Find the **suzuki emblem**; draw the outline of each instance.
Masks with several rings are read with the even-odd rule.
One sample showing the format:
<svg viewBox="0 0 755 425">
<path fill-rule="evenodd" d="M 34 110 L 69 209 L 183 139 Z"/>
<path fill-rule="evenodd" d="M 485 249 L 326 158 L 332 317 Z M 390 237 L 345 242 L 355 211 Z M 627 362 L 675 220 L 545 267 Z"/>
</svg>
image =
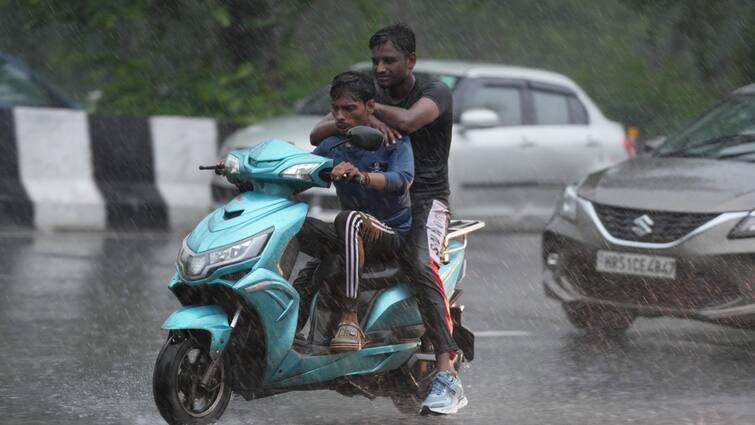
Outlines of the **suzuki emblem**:
<svg viewBox="0 0 755 425">
<path fill-rule="evenodd" d="M 653 232 L 652 226 L 654 225 L 654 221 L 647 215 L 645 214 L 633 220 L 634 225 L 632 228 L 632 230 L 637 236 L 642 237 L 647 235 Z"/>
</svg>

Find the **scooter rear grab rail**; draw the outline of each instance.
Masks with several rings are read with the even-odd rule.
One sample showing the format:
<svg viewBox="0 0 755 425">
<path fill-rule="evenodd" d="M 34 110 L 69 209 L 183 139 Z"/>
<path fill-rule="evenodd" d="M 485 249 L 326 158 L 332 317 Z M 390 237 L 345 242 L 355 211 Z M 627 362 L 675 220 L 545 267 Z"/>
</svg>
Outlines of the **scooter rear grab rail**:
<svg viewBox="0 0 755 425">
<path fill-rule="evenodd" d="M 482 228 L 486 225 L 483 221 L 475 220 L 452 220 L 449 226 L 448 233 L 446 237 L 445 245 L 448 246 L 451 240 L 463 237 L 463 241 L 462 244 L 456 247 L 446 249 L 444 252 L 444 262 L 449 262 L 449 254 L 465 250 L 467 246 L 467 235 L 472 232 Z"/>
<path fill-rule="evenodd" d="M 465 235 L 485 227 L 485 222 L 478 220 L 451 220 L 446 238 L 446 242 L 451 240 Z"/>
</svg>

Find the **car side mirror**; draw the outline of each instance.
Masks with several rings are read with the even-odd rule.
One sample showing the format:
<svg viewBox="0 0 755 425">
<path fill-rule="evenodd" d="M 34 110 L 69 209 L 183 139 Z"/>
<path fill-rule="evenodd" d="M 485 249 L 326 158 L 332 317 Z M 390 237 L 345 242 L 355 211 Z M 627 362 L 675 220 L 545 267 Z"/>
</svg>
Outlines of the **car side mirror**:
<svg viewBox="0 0 755 425">
<path fill-rule="evenodd" d="M 468 109 L 461 114 L 460 121 L 461 126 L 465 129 L 484 128 L 496 127 L 500 121 L 498 114 L 490 109 L 477 108 L 475 109 Z"/>
<path fill-rule="evenodd" d="M 365 150 L 374 151 L 380 148 L 383 143 L 384 138 L 383 133 L 376 129 L 366 126 L 357 126 L 350 129 L 347 133 L 348 141 L 353 145 Z"/>
</svg>

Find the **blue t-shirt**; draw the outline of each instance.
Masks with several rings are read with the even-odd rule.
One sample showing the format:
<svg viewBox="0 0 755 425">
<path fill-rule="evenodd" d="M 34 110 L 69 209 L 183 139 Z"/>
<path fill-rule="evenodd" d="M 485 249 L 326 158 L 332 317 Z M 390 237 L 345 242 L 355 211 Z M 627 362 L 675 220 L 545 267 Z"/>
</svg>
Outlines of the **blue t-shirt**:
<svg viewBox="0 0 755 425">
<path fill-rule="evenodd" d="M 342 209 L 362 211 L 375 217 L 398 232 L 402 237 L 407 235 L 411 227 L 411 204 L 409 190 L 414 178 L 414 160 L 410 140 L 405 136 L 389 147 L 384 145 L 375 151 L 367 151 L 347 143 L 329 151 L 331 147 L 344 139 L 344 135 L 337 135 L 326 138 L 311 153 L 333 159 L 334 166 L 344 161 L 351 163 L 361 171 L 368 172 L 382 172 L 386 180 L 386 187 L 382 192 L 356 183 L 346 182 L 334 182 L 336 190 Z"/>
</svg>

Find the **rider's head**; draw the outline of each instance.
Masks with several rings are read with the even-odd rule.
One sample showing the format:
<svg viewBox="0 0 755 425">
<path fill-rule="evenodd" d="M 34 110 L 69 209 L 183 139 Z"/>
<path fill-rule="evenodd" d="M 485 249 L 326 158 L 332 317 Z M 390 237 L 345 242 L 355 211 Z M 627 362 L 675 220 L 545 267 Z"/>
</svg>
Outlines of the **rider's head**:
<svg viewBox="0 0 755 425">
<path fill-rule="evenodd" d="M 371 51 L 373 72 L 378 84 L 385 89 L 400 85 L 410 77 L 416 63 L 415 44 L 415 34 L 406 24 L 400 23 L 379 29 L 369 40 L 369 47 Z"/>
<path fill-rule="evenodd" d="M 330 88 L 331 106 L 331 111 L 335 120 L 336 126 L 340 132 L 344 132 L 352 127 L 367 124 L 374 109 L 374 99 L 376 92 L 375 86 L 371 77 L 365 73 L 354 71 L 347 71 L 337 75 L 333 80 Z"/>
</svg>

